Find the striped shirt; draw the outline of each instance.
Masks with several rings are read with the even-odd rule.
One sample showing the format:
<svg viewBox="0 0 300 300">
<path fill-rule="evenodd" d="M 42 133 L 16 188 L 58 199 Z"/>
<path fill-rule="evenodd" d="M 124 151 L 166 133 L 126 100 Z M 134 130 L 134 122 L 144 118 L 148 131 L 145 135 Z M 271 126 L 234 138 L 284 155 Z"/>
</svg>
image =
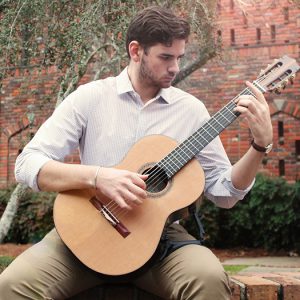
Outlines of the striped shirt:
<svg viewBox="0 0 300 300">
<path fill-rule="evenodd" d="M 166 135 L 181 143 L 198 129 L 210 118 L 207 110 L 201 101 L 189 94 L 175 87 L 161 89 L 157 96 L 144 104 L 133 88 L 125 68 L 117 77 L 111 77 L 82 85 L 59 105 L 52 115 L 40 128 L 34 137 L 26 146 L 16 160 L 15 173 L 17 181 L 28 185 L 35 190 L 39 190 L 37 183 L 37 176 L 42 166 L 50 160 L 64 161 L 65 157 L 75 149 L 79 148 L 81 163 L 87 165 L 97 165 L 109 167 L 116 165 L 122 160 L 133 145 L 144 136 L 156 134 Z M 252 186 L 245 190 L 237 190 L 231 183 L 231 165 L 218 136 L 200 152 L 196 156 L 205 173 L 205 195 L 217 205 L 228 208 L 233 206 L 237 201 L 242 199 Z"/>
</svg>

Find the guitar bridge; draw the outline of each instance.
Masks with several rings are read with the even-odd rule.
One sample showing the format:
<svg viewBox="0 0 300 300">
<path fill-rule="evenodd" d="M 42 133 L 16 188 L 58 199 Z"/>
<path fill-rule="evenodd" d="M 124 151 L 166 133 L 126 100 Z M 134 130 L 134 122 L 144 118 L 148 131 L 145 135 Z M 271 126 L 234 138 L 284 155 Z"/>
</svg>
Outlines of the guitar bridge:
<svg viewBox="0 0 300 300">
<path fill-rule="evenodd" d="M 118 232 L 124 238 L 126 238 L 130 233 L 130 232 L 107 207 L 100 201 L 95 197 L 91 197 L 90 201 L 94 206 L 103 216 Z"/>
</svg>

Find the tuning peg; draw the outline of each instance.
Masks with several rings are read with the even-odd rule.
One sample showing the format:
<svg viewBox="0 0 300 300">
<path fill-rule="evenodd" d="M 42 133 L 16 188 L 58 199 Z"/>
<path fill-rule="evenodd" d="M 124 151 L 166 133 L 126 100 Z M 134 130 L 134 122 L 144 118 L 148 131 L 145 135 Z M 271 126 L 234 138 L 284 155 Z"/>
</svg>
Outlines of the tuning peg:
<svg viewBox="0 0 300 300">
<path fill-rule="evenodd" d="M 293 85 L 295 77 L 295 74 L 294 74 L 290 76 L 289 79 L 290 83 Z"/>
<path fill-rule="evenodd" d="M 281 87 L 279 87 L 275 89 L 274 92 L 277 94 L 281 94 Z"/>
<path fill-rule="evenodd" d="M 282 89 L 285 89 L 289 82 L 289 80 L 287 79 L 283 81 L 282 85 Z"/>
</svg>

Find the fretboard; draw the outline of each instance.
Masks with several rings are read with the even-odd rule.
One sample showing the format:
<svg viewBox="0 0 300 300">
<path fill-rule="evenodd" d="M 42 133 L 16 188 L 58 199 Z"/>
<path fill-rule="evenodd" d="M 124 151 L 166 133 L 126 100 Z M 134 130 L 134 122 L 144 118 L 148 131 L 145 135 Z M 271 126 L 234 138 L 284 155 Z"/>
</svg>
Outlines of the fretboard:
<svg viewBox="0 0 300 300">
<path fill-rule="evenodd" d="M 159 168 L 163 168 L 169 179 L 174 175 L 194 157 L 198 153 L 205 147 L 237 118 L 240 114 L 234 111 L 236 105 L 234 101 L 239 95 L 250 95 L 251 91 L 247 88 L 237 96 L 224 107 L 214 115 L 202 126 L 193 134 L 180 144 L 176 148 L 160 161 L 156 164 Z"/>
</svg>

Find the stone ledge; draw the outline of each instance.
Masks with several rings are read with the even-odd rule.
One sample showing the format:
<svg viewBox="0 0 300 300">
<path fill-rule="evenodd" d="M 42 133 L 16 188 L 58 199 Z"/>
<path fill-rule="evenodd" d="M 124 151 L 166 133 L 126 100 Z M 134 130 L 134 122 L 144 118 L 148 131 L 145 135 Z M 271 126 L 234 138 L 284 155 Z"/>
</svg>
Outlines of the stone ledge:
<svg viewBox="0 0 300 300">
<path fill-rule="evenodd" d="M 235 275 L 231 276 L 232 300 L 291 300 L 300 299 L 300 272 L 280 272 L 278 273 L 251 273 L 243 275 Z"/>
<path fill-rule="evenodd" d="M 231 300 L 291 300 L 300 299 L 300 272 L 280 272 L 276 273 L 253 273 L 237 275 L 230 276 L 232 295 Z M 162 299 L 129 285 L 120 286 L 120 285 L 108 285 L 104 287 L 98 287 L 97 290 L 99 296 L 98 300 L 162 300 Z M 85 298 L 90 300 L 91 298 Z M 207 299 L 211 300 L 215 299 Z"/>
</svg>

